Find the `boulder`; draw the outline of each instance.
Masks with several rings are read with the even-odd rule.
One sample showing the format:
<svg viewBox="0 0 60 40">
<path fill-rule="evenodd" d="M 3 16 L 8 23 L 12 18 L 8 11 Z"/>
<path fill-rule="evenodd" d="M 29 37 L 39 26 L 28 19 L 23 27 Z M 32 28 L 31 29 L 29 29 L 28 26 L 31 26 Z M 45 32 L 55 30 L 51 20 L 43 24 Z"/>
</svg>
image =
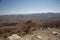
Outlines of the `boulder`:
<svg viewBox="0 0 60 40">
<path fill-rule="evenodd" d="M 8 40 L 21 40 L 21 37 L 20 36 L 16 34 L 13 34 L 6 39 Z"/>
<path fill-rule="evenodd" d="M 41 36 L 39 35 L 33 35 L 31 40 L 42 40 Z"/>
</svg>

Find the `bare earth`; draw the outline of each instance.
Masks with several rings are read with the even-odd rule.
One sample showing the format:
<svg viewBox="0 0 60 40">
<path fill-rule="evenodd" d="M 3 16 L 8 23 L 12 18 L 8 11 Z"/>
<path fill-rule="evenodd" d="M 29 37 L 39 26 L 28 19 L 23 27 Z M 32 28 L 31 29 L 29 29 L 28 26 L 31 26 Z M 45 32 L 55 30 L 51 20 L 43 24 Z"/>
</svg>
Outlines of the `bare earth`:
<svg viewBox="0 0 60 40">
<path fill-rule="evenodd" d="M 42 29 L 34 31 L 33 30 L 32 34 L 27 34 L 22 36 L 21 39 L 22 40 L 60 40 L 60 29 L 52 28 L 51 29 L 47 29 L 41 30 Z M 53 35 L 52 32 L 55 31 L 59 33 L 58 35 Z M 37 35 L 41 37 L 41 39 L 40 39 L 37 37 L 34 36 Z M 6 39 L 0 38 L 0 40 L 8 40 Z"/>
<path fill-rule="evenodd" d="M 37 35 L 38 35 L 42 38 L 40 39 L 36 38 L 34 39 L 37 40 L 60 40 L 60 29 L 56 29 L 54 28 L 50 30 L 37 30 L 32 33 L 34 34 L 30 35 L 26 35 L 21 39 L 31 40 L 35 40 L 33 39 L 31 39 L 35 37 L 34 36 L 32 37 L 32 35 Z M 54 31 L 59 32 L 59 35 L 53 35 L 52 32 Z"/>
</svg>

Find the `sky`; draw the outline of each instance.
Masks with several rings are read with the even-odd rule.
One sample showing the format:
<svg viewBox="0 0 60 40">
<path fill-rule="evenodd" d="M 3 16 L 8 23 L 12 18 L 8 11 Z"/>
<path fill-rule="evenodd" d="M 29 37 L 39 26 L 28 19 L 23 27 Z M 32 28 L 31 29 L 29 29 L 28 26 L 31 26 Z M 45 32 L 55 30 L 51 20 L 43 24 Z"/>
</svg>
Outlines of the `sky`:
<svg viewBox="0 0 60 40">
<path fill-rule="evenodd" d="M 56 12 L 60 13 L 60 0 L 0 0 L 0 15 L 4 15 L 15 14 L 27 14 L 40 13 L 52 12 L 56 13 Z"/>
</svg>

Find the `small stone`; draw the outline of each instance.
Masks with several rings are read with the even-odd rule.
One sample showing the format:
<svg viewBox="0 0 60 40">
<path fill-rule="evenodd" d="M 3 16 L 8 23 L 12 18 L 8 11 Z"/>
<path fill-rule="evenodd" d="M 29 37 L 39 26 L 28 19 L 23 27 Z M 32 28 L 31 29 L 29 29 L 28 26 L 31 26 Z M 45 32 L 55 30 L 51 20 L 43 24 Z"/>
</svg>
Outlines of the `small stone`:
<svg viewBox="0 0 60 40">
<path fill-rule="evenodd" d="M 58 35 L 59 33 L 55 31 L 51 33 L 54 35 Z"/>
</svg>

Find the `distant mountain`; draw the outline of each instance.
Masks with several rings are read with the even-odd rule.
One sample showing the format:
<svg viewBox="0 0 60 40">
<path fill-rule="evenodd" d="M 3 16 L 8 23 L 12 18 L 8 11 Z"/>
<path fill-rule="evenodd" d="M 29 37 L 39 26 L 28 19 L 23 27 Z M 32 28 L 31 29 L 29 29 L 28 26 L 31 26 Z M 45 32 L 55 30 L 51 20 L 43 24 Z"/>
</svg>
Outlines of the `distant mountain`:
<svg viewBox="0 0 60 40">
<path fill-rule="evenodd" d="M 15 23 L 18 22 L 16 23 L 23 22 L 24 22 L 30 19 L 31 19 L 35 22 L 40 23 L 47 22 L 60 21 L 60 13 L 37 13 L 33 14 L 29 14 L 23 15 L 16 14 L 18 15 L 4 15 L 0 16 L 0 23 L 11 23 L 11 22 Z"/>
</svg>

